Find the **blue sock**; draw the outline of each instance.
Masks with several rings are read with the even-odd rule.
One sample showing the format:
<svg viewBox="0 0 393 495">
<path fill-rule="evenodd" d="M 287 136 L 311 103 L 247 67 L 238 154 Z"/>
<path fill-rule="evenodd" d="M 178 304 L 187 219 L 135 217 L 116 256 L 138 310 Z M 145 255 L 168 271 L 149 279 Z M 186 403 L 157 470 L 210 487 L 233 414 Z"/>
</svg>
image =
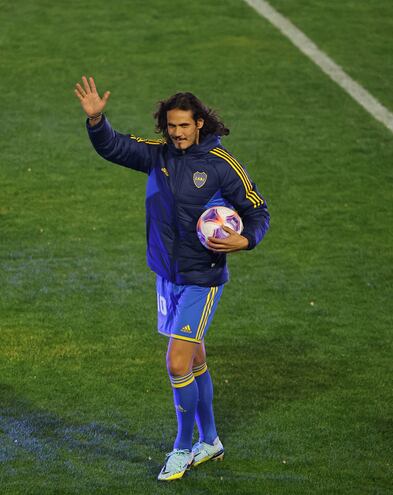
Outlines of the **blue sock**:
<svg viewBox="0 0 393 495">
<path fill-rule="evenodd" d="M 170 376 L 174 395 L 174 401 L 178 424 L 178 431 L 176 439 L 174 443 L 174 448 L 181 449 L 192 449 L 192 439 L 195 420 L 196 407 L 198 399 L 198 388 L 192 372 L 182 377 Z"/>
<path fill-rule="evenodd" d="M 205 362 L 204 364 L 194 367 L 193 371 L 198 388 L 199 395 L 199 399 L 197 403 L 196 420 L 201 441 L 211 444 L 213 443 L 217 436 L 213 410 L 213 386 L 211 377 Z"/>
</svg>

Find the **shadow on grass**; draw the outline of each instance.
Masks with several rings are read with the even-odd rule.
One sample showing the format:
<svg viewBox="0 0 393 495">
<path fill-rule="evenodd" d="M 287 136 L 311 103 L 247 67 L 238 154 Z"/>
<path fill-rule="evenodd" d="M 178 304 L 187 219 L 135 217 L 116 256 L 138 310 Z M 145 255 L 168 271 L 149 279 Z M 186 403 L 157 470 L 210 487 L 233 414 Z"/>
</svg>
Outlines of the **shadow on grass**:
<svg viewBox="0 0 393 495">
<path fill-rule="evenodd" d="M 107 425 L 94 422 L 84 423 L 76 418 L 63 417 L 36 407 L 28 400 L 17 395 L 14 389 L 8 385 L 0 384 L 0 464 L 5 470 L 7 480 L 16 479 L 27 468 L 32 475 L 53 473 L 53 484 L 58 473 L 66 480 L 71 480 L 75 487 L 83 490 L 91 483 L 96 486 L 127 487 L 132 479 L 135 484 L 141 479 L 155 480 L 160 465 L 149 455 L 159 456 L 162 462 L 162 454 L 165 450 L 162 439 L 153 435 L 131 432 L 110 418 Z M 334 387 L 343 376 L 345 370 L 336 367 L 327 357 L 319 355 L 317 346 L 300 337 L 286 337 L 248 336 L 230 341 L 223 341 L 207 346 L 215 389 L 215 404 L 217 423 L 223 439 L 232 437 L 232 459 L 242 458 L 241 444 L 247 443 L 251 428 L 255 427 L 254 435 L 262 437 L 267 434 L 258 421 L 262 412 L 269 416 L 273 409 L 280 415 L 283 409 L 295 401 L 312 399 Z M 265 458 L 265 445 L 262 441 L 255 452 L 255 461 L 259 463 Z M 198 475 L 194 473 L 193 478 L 202 480 L 210 473 L 210 469 L 204 469 Z M 252 477 L 261 467 L 249 467 L 247 477 Z M 234 475 L 224 467 L 225 475 L 237 479 L 238 474 Z"/>
<path fill-rule="evenodd" d="M 296 401 L 309 400 L 335 387 L 345 375 L 345 368 L 340 369 L 338 360 L 332 361 L 321 354 L 316 346 L 300 337 L 262 337 L 248 336 L 241 340 L 214 343 L 208 350 L 215 390 L 216 418 L 222 432 L 228 432 L 236 430 L 241 432 L 243 424 L 252 424 L 259 415 L 274 409 L 286 408 Z"/>
<path fill-rule="evenodd" d="M 115 424 L 105 425 L 94 422 L 84 423 L 63 418 L 53 413 L 35 408 L 29 401 L 16 395 L 12 387 L 0 384 L 0 457 L 0 463 L 4 465 L 11 461 L 28 461 L 48 467 L 50 463 L 60 463 L 70 471 L 78 471 L 77 465 L 82 462 L 104 462 L 109 471 L 113 470 L 118 471 L 123 461 L 127 464 L 146 464 L 148 460 L 148 452 L 155 447 L 152 440 L 138 433 L 131 433 L 127 430 Z"/>
</svg>

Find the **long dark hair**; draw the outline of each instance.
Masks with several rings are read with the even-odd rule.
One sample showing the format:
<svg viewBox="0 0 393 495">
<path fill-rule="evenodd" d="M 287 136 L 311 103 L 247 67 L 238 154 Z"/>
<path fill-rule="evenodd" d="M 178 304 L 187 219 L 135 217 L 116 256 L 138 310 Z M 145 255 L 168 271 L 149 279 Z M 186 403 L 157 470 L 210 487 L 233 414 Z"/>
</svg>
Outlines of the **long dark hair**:
<svg viewBox="0 0 393 495">
<path fill-rule="evenodd" d="M 154 117 L 156 121 L 156 132 L 160 133 L 167 139 L 169 139 L 167 128 L 167 112 L 172 109 L 189 110 L 193 111 L 193 118 L 195 122 L 199 119 L 204 119 L 204 124 L 200 131 L 200 135 L 202 139 L 207 135 L 210 134 L 221 136 L 229 135 L 230 131 L 219 118 L 215 111 L 205 106 L 194 94 L 187 92 L 178 93 L 165 100 L 159 101 Z"/>
</svg>

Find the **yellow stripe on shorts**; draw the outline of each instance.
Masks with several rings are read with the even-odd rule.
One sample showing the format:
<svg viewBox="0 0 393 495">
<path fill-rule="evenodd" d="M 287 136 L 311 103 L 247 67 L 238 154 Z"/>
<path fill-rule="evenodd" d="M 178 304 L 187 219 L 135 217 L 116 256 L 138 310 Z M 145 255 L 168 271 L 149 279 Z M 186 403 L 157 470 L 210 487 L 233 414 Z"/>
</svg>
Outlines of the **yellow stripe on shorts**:
<svg viewBox="0 0 393 495">
<path fill-rule="evenodd" d="M 208 318 L 211 312 L 212 307 L 214 302 L 215 295 L 216 295 L 218 291 L 218 287 L 211 287 L 209 292 L 207 298 L 198 327 L 196 335 L 197 340 L 201 340 L 202 336 L 207 324 Z"/>
</svg>

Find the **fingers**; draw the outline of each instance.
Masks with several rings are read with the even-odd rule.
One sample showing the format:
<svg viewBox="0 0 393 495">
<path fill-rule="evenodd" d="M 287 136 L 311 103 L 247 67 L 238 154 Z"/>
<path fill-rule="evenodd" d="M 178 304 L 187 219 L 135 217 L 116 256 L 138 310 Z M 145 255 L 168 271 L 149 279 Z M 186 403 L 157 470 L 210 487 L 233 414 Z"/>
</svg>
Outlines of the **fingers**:
<svg viewBox="0 0 393 495">
<path fill-rule="evenodd" d="M 86 96 L 93 95 L 99 97 L 95 83 L 94 78 L 90 76 L 88 81 L 86 76 L 82 76 L 83 87 L 80 83 L 76 83 L 74 92 L 81 102 Z M 110 91 L 106 91 L 102 99 L 105 105 L 110 96 Z"/>
<path fill-rule="evenodd" d="M 222 242 L 222 240 L 219 241 L 221 242 L 217 242 L 214 238 L 209 238 L 208 241 L 209 245 L 210 245 L 215 248 L 213 249 L 220 248 L 225 248 L 223 249 L 229 248 L 233 245 L 232 244 L 227 242 Z"/>
<path fill-rule="evenodd" d="M 77 96 L 81 99 L 80 97 L 84 97 L 93 92 L 97 93 L 96 87 L 94 81 L 93 77 L 88 78 L 90 79 L 90 86 L 86 76 L 82 76 L 83 88 L 82 85 L 78 82 L 75 87 L 76 88 L 75 92 L 78 92 Z"/>
<path fill-rule="evenodd" d="M 214 244 L 208 242 L 207 245 L 208 249 L 218 253 L 228 253 L 232 251 L 233 251 L 233 249 L 229 247 L 226 247 L 218 246 Z"/>
<path fill-rule="evenodd" d="M 93 77 L 89 77 L 90 84 L 91 90 L 93 93 L 97 93 L 97 91 Z"/>
<path fill-rule="evenodd" d="M 74 91 L 75 94 L 82 103 L 83 97 L 76 88 Z"/>
<path fill-rule="evenodd" d="M 207 241 L 207 247 L 213 251 L 216 252 L 224 253 L 228 253 L 240 250 L 241 249 L 235 246 L 229 245 L 218 244 L 211 242 Z"/>
<path fill-rule="evenodd" d="M 81 99 L 86 96 L 86 93 L 80 84 L 81 83 L 77 83 L 75 86 L 75 92 L 76 92 L 78 97 Z"/>
<path fill-rule="evenodd" d="M 226 248 L 221 248 L 214 246 L 212 246 L 208 243 L 207 245 L 209 250 L 219 253 L 226 253 L 230 252 L 230 249 Z"/>
<path fill-rule="evenodd" d="M 230 242 L 228 238 L 224 239 L 220 239 L 212 237 L 209 237 L 207 243 L 210 249 L 212 249 L 216 251 L 222 251 L 227 250 L 231 248 L 231 246 Z"/>
<path fill-rule="evenodd" d="M 209 237 L 207 242 L 208 248 L 213 250 L 217 252 L 224 252 L 228 253 L 246 249 L 248 245 L 248 240 L 231 229 L 224 226 L 223 229 L 230 234 L 225 238 L 221 238 Z"/>
<path fill-rule="evenodd" d="M 86 77 L 87 76 L 82 76 L 82 80 L 86 94 L 87 94 L 91 93 L 91 89 L 88 81 Z"/>
<path fill-rule="evenodd" d="M 225 225 L 222 225 L 221 229 L 230 234 L 237 234 L 237 232 Z"/>
</svg>

